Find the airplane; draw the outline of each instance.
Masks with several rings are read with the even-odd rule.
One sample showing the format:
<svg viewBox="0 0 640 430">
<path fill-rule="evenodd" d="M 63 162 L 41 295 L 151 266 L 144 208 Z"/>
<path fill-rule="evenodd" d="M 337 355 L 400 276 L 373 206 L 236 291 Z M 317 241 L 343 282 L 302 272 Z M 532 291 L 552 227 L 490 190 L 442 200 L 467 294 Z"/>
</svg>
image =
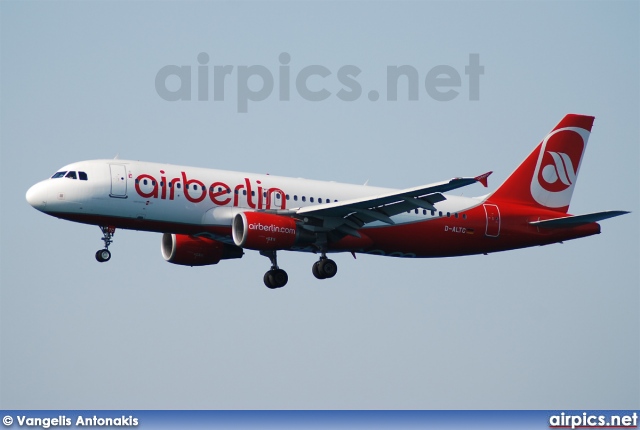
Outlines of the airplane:
<svg viewBox="0 0 640 430">
<path fill-rule="evenodd" d="M 489 253 L 556 243 L 601 233 L 598 221 L 629 213 L 617 210 L 570 216 L 568 211 L 582 159 L 594 120 L 592 116 L 567 114 L 494 192 L 478 197 L 462 197 L 443 193 L 476 183 L 486 186 L 490 172 L 474 177 L 456 177 L 450 180 L 401 190 L 267 175 L 115 159 L 83 161 L 64 166 L 49 178 L 32 186 L 26 193 L 26 201 L 37 210 L 61 219 L 99 226 L 103 235 L 104 248 L 97 251 L 95 257 L 98 262 L 110 261 L 110 246 L 117 228 L 163 233 L 160 250 L 165 260 L 174 264 L 192 266 L 212 265 L 226 259 L 242 258 L 245 250 L 255 250 L 270 260 L 272 268 L 264 274 L 264 284 L 271 289 L 283 287 L 288 281 L 288 274 L 278 266 L 277 252 L 286 250 L 316 253 L 320 258 L 312 265 L 312 274 L 319 279 L 333 278 L 337 272 L 337 264 L 326 254 L 343 252 L 358 253 L 407 258 L 446 257 Z"/>
</svg>

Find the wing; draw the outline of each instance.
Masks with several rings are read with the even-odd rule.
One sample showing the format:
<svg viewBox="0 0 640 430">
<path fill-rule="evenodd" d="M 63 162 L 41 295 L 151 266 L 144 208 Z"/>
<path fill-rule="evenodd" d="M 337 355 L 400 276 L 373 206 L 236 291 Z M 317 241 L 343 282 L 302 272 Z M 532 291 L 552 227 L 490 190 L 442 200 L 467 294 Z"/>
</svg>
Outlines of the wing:
<svg viewBox="0 0 640 430">
<path fill-rule="evenodd" d="M 396 223 L 390 217 L 417 208 L 422 208 L 428 210 L 435 210 L 434 204 L 447 199 L 442 193 L 466 186 L 480 181 L 486 188 L 488 176 L 493 172 L 488 172 L 477 177 L 456 178 L 446 181 L 397 191 L 390 193 L 369 197 L 283 210 L 275 210 L 277 214 L 295 216 L 302 219 L 306 228 L 313 231 L 323 231 L 327 232 L 335 230 L 343 234 L 360 237 L 357 230 L 366 224 L 378 221 L 392 225 Z"/>
</svg>

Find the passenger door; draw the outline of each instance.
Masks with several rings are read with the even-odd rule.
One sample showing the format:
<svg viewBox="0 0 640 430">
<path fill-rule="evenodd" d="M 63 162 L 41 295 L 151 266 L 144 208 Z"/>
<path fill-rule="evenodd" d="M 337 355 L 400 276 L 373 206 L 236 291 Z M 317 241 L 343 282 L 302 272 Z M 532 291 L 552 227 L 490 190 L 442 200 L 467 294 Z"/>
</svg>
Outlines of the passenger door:
<svg viewBox="0 0 640 430">
<path fill-rule="evenodd" d="M 110 197 L 119 198 L 127 198 L 127 188 L 126 169 L 125 165 L 115 164 L 110 164 L 111 180 L 111 188 Z"/>
<path fill-rule="evenodd" d="M 485 235 L 491 237 L 498 237 L 500 232 L 500 214 L 498 206 L 493 204 L 483 204 L 486 216 L 486 228 Z"/>
</svg>

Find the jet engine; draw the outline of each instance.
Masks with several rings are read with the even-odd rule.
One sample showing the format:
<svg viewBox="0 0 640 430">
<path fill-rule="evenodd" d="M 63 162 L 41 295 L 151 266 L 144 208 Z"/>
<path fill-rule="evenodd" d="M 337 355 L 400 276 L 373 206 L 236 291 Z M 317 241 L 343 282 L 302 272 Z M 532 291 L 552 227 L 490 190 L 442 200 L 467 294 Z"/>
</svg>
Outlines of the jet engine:
<svg viewBox="0 0 640 430">
<path fill-rule="evenodd" d="M 315 234 L 304 229 L 297 225 L 296 220 L 290 217 L 259 212 L 244 212 L 235 215 L 232 225 L 232 236 L 235 244 L 240 247 L 256 250 L 277 250 L 288 249 L 295 245 L 308 244 L 316 240 Z"/>
<path fill-rule="evenodd" d="M 241 258 L 243 254 L 243 249 L 204 237 L 200 237 L 178 234 L 165 233 L 162 238 L 161 247 L 162 254 L 165 260 L 174 264 L 190 266 L 200 266 L 216 264 L 221 260 L 226 259 Z"/>
</svg>

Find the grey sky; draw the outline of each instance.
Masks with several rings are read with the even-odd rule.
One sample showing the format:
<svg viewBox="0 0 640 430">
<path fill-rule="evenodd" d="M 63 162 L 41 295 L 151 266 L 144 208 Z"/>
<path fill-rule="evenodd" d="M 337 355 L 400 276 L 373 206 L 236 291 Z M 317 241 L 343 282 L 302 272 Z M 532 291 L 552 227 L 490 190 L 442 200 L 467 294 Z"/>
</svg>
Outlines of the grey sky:
<svg viewBox="0 0 640 430">
<path fill-rule="evenodd" d="M 638 2 L 24 2 L 1 2 L 1 88 L 0 408 L 172 408 L 331 408 L 636 408 L 640 406 L 639 223 L 640 24 Z M 565 113 L 594 114 L 595 122 L 570 210 L 576 214 L 611 209 L 632 210 L 632 214 L 602 222 L 602 235 L 556 245 L 491 255 L 449 259 L 411 260 L 339 254 L 337 278 L 318 282 L 311 273 L 314 255 L 281 252 L 278 263 L 289 272 L 289 285 L 271 292 L 261 282 L 269 260 L 249 251 L 243 258 L 200 269 L 170 265 L 160 257 L 160 234 L 117 230 L 111 262 L 98 265 L 93 254 L 101 245 L 99 228 L 57 220 L 33 210 L 23 198 L 28 187 L 72 161 L 115 157 L 329 180 L 402 188 L 493 170 L 490 191 L 502 182 Z M 238 66 L 262 65 L 274 74 L 277 86 L 267 100 L 248 103 L 248 113 L 237 112 Z M 166 65 L 192 66 L 192 101 L 165 102 L 155 91 L 156 73 Z M 233 65 L 223 101 L 197 101 L 197 55 L 208 53 L 208 67 Z M 429 70 L 438 65 L 452 66 L 461 75 L 460 95 L 444 103 L 429 97 L 423 83 Z M 386 101 L 386 67 L 411 64 L 420 74 L 419 101 L 408 101 L 403 83 L 396 102 Z M 308 65 L 323 65 L 333 74 L 309 79 L 309 87 L 331 91 L 325 101 L 306 101 L 295 92 L 294 76 Z M 337 71 L 344 65 L 358 66 L 362 96 L 352 103 L 339 100 Z M 277 76 L 282 52 L 290 54 L 291 100 L 279 101 Z M 466 66 L 475 52 L 485 70 L 479 81 L 479 101 L 470 101 Z M 486 193 L 479 185 L 462 189 L 466 196 Z M 369 90 L 379 91 L 379 101 L 369 101 Z"/>
</svg>

